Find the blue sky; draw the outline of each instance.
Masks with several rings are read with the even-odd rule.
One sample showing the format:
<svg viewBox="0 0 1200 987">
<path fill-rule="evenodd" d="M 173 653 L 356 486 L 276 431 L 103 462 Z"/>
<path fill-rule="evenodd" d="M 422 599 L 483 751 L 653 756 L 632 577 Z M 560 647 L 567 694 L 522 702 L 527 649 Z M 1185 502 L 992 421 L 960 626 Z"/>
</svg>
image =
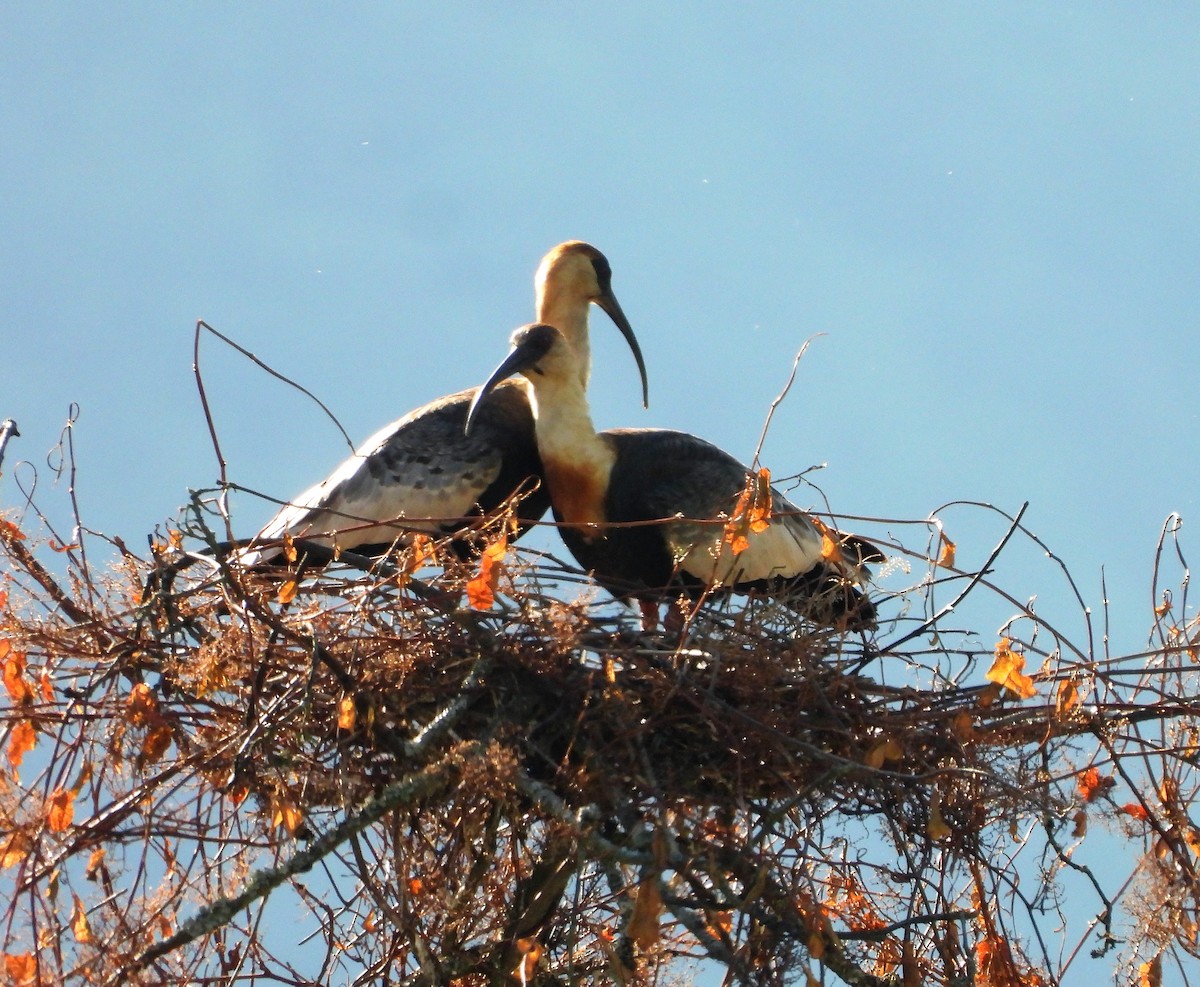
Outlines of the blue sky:
<svg viewBox="0 0 1200 987">
<path fill-rule="evenodd" d="M 1093 607 L 1105 567 L 1118 646 L 1133 648 L 1145 639 L 1155 538 L 1168 512 L 1197 516 L 1200 464 L 1196 451 L 1200 229 L 1200 10 L 1171 4 L 458 4 L 12 4 L 0 8 L 0 340 L 0 415 L 20 423 L 0 480 L 0 506 L 14 509 L 35 464 L 41 505 L 60 523 L 67 505 L 44 464 L 72 402 L 79 403 L 77 491 L 86 524 L 135 544 L 218 474 L 190 371 L 193 322 L 201 317 L 321 395 L 356 440 L 423 401 L 483 380 L 532 311 L 532 274 L 542 252 L 564 238 L 587 238 L 610 257 L 616 291 L 643 344 L 650 373 L 651 411 L 641 411 L 632 364 L 617 335 L 596 313 L 593 405 L 598 426 L 659 425 L 691 430 L 748 459 L 797 349 L 818 332 L 787 401 L 775 417 L 763 458 L 779 477 L 827 462 L 817 481 L 837 513 L 918 519 L 949 499 L 986 500 L 1012 512 L 1029 499 L 1028 523 L 1068 564 Z M 284 498 L 324 476 L 347 452 L 335 429 L 306 401 L 206 340 L 204 376 L 233 480 Z M 1081 627 L 1061 582 L 1035 551 L 1015 546 L 1001 571 L 1013 593 Z M 982 562 L 1004 527 L 966 509 L 946 516 L 963 565 Z M 234 516 L 251 535 L 273 509 L 242 495 Z M 865 525 L 864 533 L 913 535 L 912 529 Z M 984 611 L 984 639 L 1003 618 Z"/>
</svg>

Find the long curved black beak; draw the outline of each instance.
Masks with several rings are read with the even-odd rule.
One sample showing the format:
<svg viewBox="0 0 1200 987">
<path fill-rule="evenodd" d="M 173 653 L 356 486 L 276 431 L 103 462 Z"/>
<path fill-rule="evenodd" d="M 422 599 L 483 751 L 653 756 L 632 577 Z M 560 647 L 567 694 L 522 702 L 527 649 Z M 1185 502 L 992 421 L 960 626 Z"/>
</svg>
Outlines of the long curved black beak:
<svg viewBox="0 0 1200 987">
<path fill-rule="evenodd" d="M 632 328 L 613 292 L 609 289 L 596 299 L 596 304 L 600 306 L 610 318 L 621 332 L 633 353 L 640 373 L 643 392 L 643 407 L 648 409 L 648 382 L 646 369 L 640 347 Z"/>
<path fill-rule="evenodd" d="M 520 331 L 514 339 L 513 349 L 482 386 L 478 388 L 469 408 L 464 427 L 464 433 L 469 435 L 482 403 L 489 393 L 505 380 L 534 367 L 547 352 L 555 337 L 560 335 L 557 330 L 547 326 L 532 326 Z"/>
</svg>

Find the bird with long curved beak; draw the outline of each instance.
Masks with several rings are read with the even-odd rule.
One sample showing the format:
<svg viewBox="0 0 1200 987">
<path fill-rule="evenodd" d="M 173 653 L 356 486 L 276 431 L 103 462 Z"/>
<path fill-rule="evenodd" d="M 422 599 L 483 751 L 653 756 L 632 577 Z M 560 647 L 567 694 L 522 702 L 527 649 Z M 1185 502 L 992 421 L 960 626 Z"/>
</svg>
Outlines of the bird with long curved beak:
<svg viewBox="0 0 1200 987">
<path fill-rule="evenodd" d="M 242 564 L 257 564 L 279 556 L 284 536 L 374 556 L 417 531 L 437 536 L 457 533 L 521 493 L 515 512 L 521 533 L 543 516 L 550 503 L 538 455 L 528 389 L 522 380 L 491 389 L 485 400 L 477 400 L 476 388 L 461 391 L 426 404 L 376 432 L 326 478 L 289 502 L 261 529 L 252 548 L 241 553 Z M 537 319 L 556 326 L 575 354 L 571 368 L 581 389 L 586 388 L 590 371 L 589 308 L 595 303 L 610 317 L 630 346 L 641 378 L 643 403 L 648 405 L 648 382 L 640 345 L 612 289 L 610 264 L 598 249 L 580 241 L 567 241 L 551 249 L 540 262 L 535 278 Z M 469 437 L 464 430 L 468 409 L 475 406 L 475 422 Z M 468 552 L 464 541 L 453 543 L 461 555 Z"/>
<path fill-rule="evenodd" d="M 654 626 L 660 601 L 684 594 L 694 598 L 717 592 L 762 590 L 819 623 L 861 629 L 874 624 L 874 607 L 854 585 L 866 578 L 863 563 L 884 559 L 878 549 L 856 536 L 833 534 L 841 540 L 840 560 L 830 559 L 820 527 L 773 488 L 771 515 L 762 530 L 747 530 L 745 547 L 738 552 L 723 535 L 747 481 L 748 469 L 733 457 L 703 439 L 684 432 L 658 429 L 595 430 L 579 375 L 578 357 L 561 332 L 552 326 L 535 324 L 519 328 L 512 337 L 513 349 L 477 393 L 465 425 L 472 434 L 490 394 L 518 373 L 530 381 L 539 454 L 560 534 L 579 564 L 618 599 L 640 601 L 647 626 Z"/>
</svg>

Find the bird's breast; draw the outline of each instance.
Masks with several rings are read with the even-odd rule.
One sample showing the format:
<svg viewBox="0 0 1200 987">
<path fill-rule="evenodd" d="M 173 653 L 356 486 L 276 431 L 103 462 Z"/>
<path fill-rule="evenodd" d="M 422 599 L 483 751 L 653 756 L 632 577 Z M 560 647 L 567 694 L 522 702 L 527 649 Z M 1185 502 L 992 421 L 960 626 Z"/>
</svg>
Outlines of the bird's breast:
<svg viewBox="0 0 1200 987">
<path fill-rule="evenodd" d="M 605 500 L 607 489 L 607 471 L 594 464 L 563 461 L 543 455 L 543 467 L 553 507 L 558 518 L 590 540 L 603 535 L 603 531 L 592 526 L 606 522 Z"/>
</svg>

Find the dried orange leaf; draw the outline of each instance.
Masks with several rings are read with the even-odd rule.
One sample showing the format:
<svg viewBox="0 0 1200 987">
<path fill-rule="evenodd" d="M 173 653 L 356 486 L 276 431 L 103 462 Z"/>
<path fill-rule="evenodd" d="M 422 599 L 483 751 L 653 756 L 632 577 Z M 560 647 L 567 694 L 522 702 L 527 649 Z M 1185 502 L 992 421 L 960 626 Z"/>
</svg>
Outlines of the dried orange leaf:
<svg viewBox="0 0 1200 987">
<path fill-rule="evenodd" d="M 940 550 L 937 565 L 946 568 L 954 568 L 956 559 L 956 544 L 947 537 L 944 532 L 939 532 L 939 536 Z"/>
<path fill-rule="evenodd" d="M 14 705 L 24 705 L 32 702 L 34 695 L 32 687 L 25 676 L 26 662 L 25 654 L 8 646 L 4 660 L 3 678 L 6 689 Z"/>
<path fill-rule="evenodd" d="M 532 982 L 538 962 L 544 953 L 544 948 L 536 937 L 523 937 L 517 939 L 514 944 L 522 958 L 518 965 L 511 973 L 511 977 L 518 983 L 524 985 Z"/>
<path fill-rule="evenodd" d="M 1172 602 L 1170 598 L 1165 598 L 1164 602 L 1154 608 L 1154 612 L 1156 616 L 1161 618 L 1171 611 L 1172 607 Z"/>
<path fill-rule="evenodd" d="M 25 832 L 18 831 L 10 834 L 0 842 L 0 869 L 5 869 L 18 864 L 25 859 L 31 848 L 31 841 Z"/>
<path fill-rule="evenodd" d="M 407 884 L 407 888 L 410 895 L 416 896 L 420 894 L 423 888 L 423 883 L 422 879 L 418 877 L 410 878 Z"/>
<path fill-rule="evenodd" d="M 357 712 L 355 702 L 353 697 L 346 696 L 339 703 L 339 709 L 337 725 L 340 730 L 350 731 L 354 729 L 357 717 Z"/>
<path fill-rule="evenodd" d="M 707 911 L 706 930 L 717 939 L 727 939 L 733 928 L 733 913 L 728 910 L 720 910 L 716 911 Z"/>
<path fill-rule="evenodd" d="M 298 581 L 294 579 L 290 579 L 282 584 L 279 589 L 277 596 L 278 602 L 285 604 L 292 602 L 297 594 L 298 588 Z"/>
<path fill-rule="evenodd" d="M 25 754 L 32 750 L 36 743 L 36 732 L 32 721 L 28 719 L 21 719 L 13 728 L 10 734 L 7 754 L 9 762 L 14 770 L 19 767 Z"/>
<path fill-rule="evenodd" d="M 85 870 L 85 876 L 87 880 L 92 881 L 96 880 L 97 875 L 102 864 L 106 853 L 105 848 L 101 847 L 93 851 L 88 860 Z"/>
<path fill-rule="evenodd" d="M 14 523 L 6 520 L 0 519 L 0 536 L 10 540 L 21 541 L 27 538 Z"/>
<path fill-rule="evenodd" d="M 732 521 L 726 523 L 723 537 L 724 543 L 728 545 L 732 554 L 738 556 L 749 547 L 749 540 L 747 535 L 748 527 L 743 517 L 736 522 Z"/>
<path fill-rule="evenodd" d="M 772 491 L 770 485 L 770 471 L 766 468 L 760 468 L 756 476 L 752 479 L 751 484 L 753 488 L 752 499 L 748 515 L 751 532 L 760 533 L 768 528 L 771 519 L 773 502 Z"/>
<path fill-rule="evenodd" d="M 1145 821 L 1150 818 L 1149 813 L 1145 807 L 1137 803 L 1128 803 L 1120 807 L 1120 811 L 1140 821 Z"/>
<path fill-rule="evenodd" d="M 1161 987 L 1162 973 L 1162 957 L 1160 952 L 1154 959 L 1139 966 L 1139 987 Z"/>
<path fill-rule="evenodd" d="M 73 908 L 70 920 L 70 925 L 76 941 L 80 943 L 89 943 L 93 937 L 89 926 L 85 907 L 77 894 L 73 894 Z"/>
<path fill-rule="evenodd" d="M 997 645 L 995 650 L 996 660 L 986 674 L 986 679 L 1003 687 L 1021 699 L 1031 698 L 1037 693 L 1031 678 L 1023 673 L 1025 662 L 1024 654 L 1011 650 L 1011 639 L 1003 638 Z"/>
<path fill-rule="evenodd" d="M 53 703 L 55 698 L 53 688 L 52 680 L 48 671 L 44 670 L 39 673 L 39 683 L 43 700 L 48 703 Z"/>
<path fill-rule="evenodd" d="M 5 953 L 4 958 L 5 976 L 11 987 L 23 987 L 34 982 L 37 972 L 36 959 L 32 953 L 14 954 Z M 1 525 L 8 522 L 0 522 Z"/>
<path fill-rule="evenodd" d="M 303 812 L 289 800 L 276 800 L 272 823 L 275 827 L 281 825 L 293 836 L 303 823 Z"/>
<path fill-rule="evenodd" d="M 1074 823 L 1072 834 L 1073 838 L 1080 839 L 1086 835 L 1087 829 L 1087 814 L 1085 810 L 1080 810 L 1074 817 L 1073 821 Z"/>
<path fill-rule="evenodd" d="M 822 539 L 821 555 L 824 560 L 837 564 L 844 564 L 845 560 L 838 537 L 835 532 L 826 525 L 818 517 L 810 516 L 809 519 L 820 534 Z"/>
<path fill-rule="evenodd" d="M 430 536 L 417 533 L 412 539 L 402 568 L 402 577 L 409 577 L 428 562 L 436 560 L 436 549 L 434 540 Z"/>
<path fill-rule="evenodd" d="M 772 513 L 772 491 L 770 485 L 770 473 L 768 469 L 762 468 L 755 473 L 750 473 L 735 505 L 729 520 L 725 525 L 722 537 L 723 544 L 728 545 L 733 555 L 739 555 L 749 547 L 749 534 L 760 533 L 769 527 Z"/>
<path fill-rule="evenodd" d="M 1090 767 L 1077 776 L 1077 787 L 1084 801 L 1088 804 L 1115 786 L 1116 782 L 1115 778 L 1111 776 L 1101 776 L 1096 767 Z"/>
<path fill-rule="evenodd" d="M 490 609 L 495 601 L 495 594 L 502 568 L 502 563 L 508 548 L 507 536 L 503 534 L 487 545 L 481 555 L 479 572 L 465 585 L 469 604 L 473 609 L 482 611 Z"/>
<path fill-rule="evenodd" d="M 48 799 L 47 823 L 50 832 L 63 832 L 71 826 L 73 820 L 74 802 L 75 794 L 64 788 L 57 788 Z"/>
<path fill-rule="evenodd" d="M 287 533 L 283 537 L 283 553 L 284 557 L 288 563 L 293 564 L 296 562 L 298 555 L 294 542 L 293 534 Z"/>
</svg>

